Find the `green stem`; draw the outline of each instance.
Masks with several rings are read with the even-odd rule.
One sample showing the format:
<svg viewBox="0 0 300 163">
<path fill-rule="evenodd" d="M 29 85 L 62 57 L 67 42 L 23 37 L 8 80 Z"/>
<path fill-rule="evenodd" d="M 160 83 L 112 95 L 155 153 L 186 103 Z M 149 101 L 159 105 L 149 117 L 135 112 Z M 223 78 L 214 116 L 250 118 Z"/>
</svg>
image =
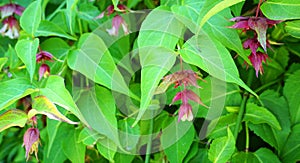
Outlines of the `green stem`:
<svg viewBox="0 0 300 163">
<path fill-rule="evenodd" d="M 234 136 L 237 141 L 237 138 L 239 130 L 242 120 L 244 114 L 247 101 L 249 94 L 246 90 L 245 93 L 243 95 L 243 99 L 239 110 L 238 115 L 236 122 L 236 124 L 234 132 Z M 251 84 L 253 80 L 254 75 L 254 71 L 255 70 L 251 69 L 249 71 L 247 83 L 246 83 L 250 88 L 251 86 Z"/>
<path fill-rule="evenodd" d="M 145 159 L 145 163 L 149 163 L 150 161 L 151 152 L 152 144 L 152 139 L 153 125 L 153 119 L 151 119 L 150 122 L 149 135 L 150 135 L 147 145 L 146 155 Z"/>
<path fill-rule="evenodd" d="M 61 11 L 61 9 L 65 6 L 66 2 L 67 1 L 63 1 L 57 9 L 50 15 L 48 17 L 46 20 L 50 21 L 57 13 Z"/>
<path fill-rule="evenodd" d="M 246 139 L 245 152 L 248 152 L 249 150 L 249 133 L 248 124 L 249 123 L 245 122 L 245 127 L 246 135 Z"/>
<path fill-rule="evenodd" d="M 283 79 L 279 78 L 275 80 L 265 84 L 255 90 L 254 92 L 256 92 L 256 93 L 261 91 L 267 88 L 268 88 L 273 85 L 281 81 Z"/>
</svg>

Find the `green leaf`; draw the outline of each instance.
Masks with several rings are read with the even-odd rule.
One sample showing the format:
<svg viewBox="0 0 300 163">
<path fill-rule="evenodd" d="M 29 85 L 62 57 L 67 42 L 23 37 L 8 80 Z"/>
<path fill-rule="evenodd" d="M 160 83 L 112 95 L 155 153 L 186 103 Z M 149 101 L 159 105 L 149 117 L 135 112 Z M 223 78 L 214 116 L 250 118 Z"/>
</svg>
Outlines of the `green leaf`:
<svg viewBox="0 0 300 163">
<path fill-rule="evenodd" d="M 278 156 L 273 153 L 270 149 L 266 148 L 260 148 L 260 149 L 254 152 L 254 154 L 259 161 L 259 163 L 271 162 L 274 163 L 279 163 L 281 162 L 278 157 Z"/>
<path fill-rule="evenodd" d="M 300 83 L 300 70 L 299 70 L 290 75 L 289 77 L 286 81 L 283 89 L 283 93 L 287 100 L 289 105 L 289 111 L 291 116 L 291 120 L 292 124 L 296 124 L 300 122 L 300 103 L 299 96 L 298 96 L 300 92 L 300 87 L 298 87 Z"/>
<path fill-rule="evenodd" d="M 222 116 L 219 118 L 212 120 L 210 124 L 208 126 L 207 132 L 207 136 L 212 139 L 222 137 L 227 135 L 227 130 L 228 126 L 231 130 L 234 130 L 236 123 L 237 115 L 235 114 L 229 114 Z"/>
<path fill-rule="evenodd" d="M 267 18 L 274 20 L 283 20 L 296 19 L 300 19 L 300 15 L 298 14 L 300 6 L 300 4 L 298 0 L 290 0 L 286 1 L 282 0 L 268 0 L 262 4 L 260 9 Z"/>
<path fill-rule="evenodd" d="M 32 109 L 28 112 L 28 117 L 29 119 L 36 115 L 37 114 L 41 114 L 45 115 L 49 118 L 52 119 L 57 120 L 71 124 L 78 124 L 78 122 L 74 122 L 70 120 L 62 114 L 59 111 L 56 107 L 47 97 L 43 96 L 37 96 L 39 97 L 35 97 L 32 105 Z"/>
<path fill-rule="evenodd" d="M 77 22 L 76 21 L 77 4 L 79 0 L 68 0 L 66 1 L 67 3 L 67 9 L 65 11 L 66 21 L 68 28 L 69 31 L 71 35 L 74 35 L 75 31 L 75 26 Z"/>
<path fill-rule="evenodd" d="M 16 109 L 12 109 L 7 111 L 1 115 L 0 116 L 0 132 L 1 132 L 6 129 L 15 126 L 24 127 L 26 123 L 28 118 L 27 119 L 27 114 L 23 111 Z"/>
<path fill-rule="evenodd" d="M 142 66 L 141 75 L 141 97 L 140 110 L 138 115 L 136 119 L 135 125 L 142 117 L 149 105 L 156 88 L 158 86 L 159 82 L 167 72 L 171 69 L 174 64 L 176 59 L 176 55 L 174 51 L 175 46 L 181 36 L 181 33 L 183 29 L 183 25 L 178 21 L 168 7 L 158 7 L 150 13 L 142 24 L 139 35 L 138 40 L 139 51 L 140 57 L 140 61 Z M 159 17 L 161 19 L 156 19 Z"/>
<path fill-rule="evenodd" d="M 239 85 L 256 96 L 258 95 L 254 92 L 240 79 L 238 71 L 236 66 L 229 52 L 221 43 L 214 39 L 209 37 L 207 34 L 202 31 L 198 36 L 199 37 L 194 36 L 187 41 L 183 46 L 183 48 L 179 51 L 183 60 L 188 63 L 195 65 L 207 72 L 214 77 L 224 81 L 234 83 Z"/>
<path fill-rule="evenodd" d="M 48 137 L 44 137 L 45 143 L 46 143 L 44 147 L 43 160 L 46 162 L 64 162 L 67 158 L 64 153 L 63 150 L 63 143 L 65 139 L 68 139 L 68 134 L 72 129 L 73 131 L 73 126 L 63 123 L 59 121 L 55 121 L 47 119 L 47 125 L 46 129 Z"/>
<path fill-rule="evenodd" d="M 220 41 L 223 45 L 233 50 L 239 55 L 249 64 L 251 64 L 246 54 L 245 55 L 245 50 L 243 49 L 241 41 L 238 34 L 237 30 L 228 27 L 232 25 L 232 22 L 227 21 L 232 17 L 232 16 L 229 9 L 226 9 L 210 18 L 207 22 L 203 27 L 203 28 L 210 37 L 213 37 Z"/>
<path fill-rule="evenodd" d="M 16 45 L 15 48 L 18 56 L 22 61 L 25 65 L 27 70 L 29 73 L 31 81 L 33 80 L 33 76 L 35 71 L 36 65 L 36 55 L 38 48 L 39 43 L 39 39 L 37 38 L 33 39 L 35 40 L 19 40 Z"/>
<path fill-rule="evenodd" d="M 286 22 L 286 24 L 285 29 L 287 33 L 288 33 L 292 36 L 298 38 L 300 38 L 300 20 L 294 20 L 296 21 L 292 21 Z"/>
<path fill-rule="evenodd" d="M 95 89 L 95 93 L 93 89 L 89 90 L 82 91 L 79 98 L 76 102 L 83 116 L 86 120 L 90 127 L 99 133 L 104 135 L 108 138 L 115 142 L 118 145 L 120 145 L 118 136 L 117 121 L 117 120 L 115 116 L 115 111 L 116 111 L 114 99 L 111 93 L 111 92 L 104 88 L 96 85 Z"/>
<path fill-rule="evenodd" d="M 193 141 L 195 134 L 195 130 L 193 126 L 191 126 L 190 122 L 180 122 L 174 125 L 171 125 L 162 132 L 161 139 L 162 146 L 167 157 L 170 162 L 171 163 L 175 163 L 182 162 L 184 158 L 188 152 Z"/>
<path fill-rule="evenodd" d="M 136 148 L 136 146 L 139 141 L 141 130 L 140 132 L 140 127 L 137 125 L 133 127 L 131 127 L 134 122 L 134 119 L 128 118 L 127 119 L 119 120 L 118 123 L 119 128 L 121 131 L 119 132 L 119 136 L 122 147 L 127 150 L 130 151 Z"/>
<path fill-rule="evenodd" d="M 89 33 L 90 34 L 85 34 L 80 37 L 78 45 L 78 49 L 71 52 L 68 56 L 68 64 L 71 69 L 78 71 L 93 81 L 111 89 L 132 97 L 136 99 L 140 99 L 131 93 L 122 76 L 122 75 L 117 68 L 112 57 L 107 48 L 105 44 L 101 38 L 95 34 Z"/>
<path fill-rule="evenodd" d="M 2 70 L 3 66 L 7 63 L 8 59 L 9 58 L 4 57 L 2 58 L 0 58 L 0 72 L 2 72 Z"/>
<path fill-rule="evenodd" d="M 293 126 L 292 131 L 289 136 L 286 140 L 287 140 L 285 145 L 280 156 L 282 162 L 287 163 L 296 162 L 300 160 L 300 141 L 299 137 L 300 133 L 300 124 L 295 124 L 297 125 Z"/>
<path fill-rule="evenodd" d="M 247 152 L 240 152 L 236 154 L 235 154 L 232 159 L 232 161 L 231 159 L 232 163 L 242 163 L 240 162 L 245 163 L 258 163 L 259 161 L 258 159 L 253 153 L 249 152 L 245 153 Z"/>
<path fill-rule="evenodd" d="M 110 139 L 106 138 L 104 139 L 102 139 L 98 140 L 97 147 L 97 148 L 101 155 L 111 162 L 114 162 L 114 157 L 116 153 L 117 149 L 117 145 Z"/>
<path fill-rule="evenodd" d="M 69 111 L 75 115 L 85 124 L 87 124 L 84 118 L 80 112 L 80 111 L 73 100 L 72 97 L 66 88 L 65 89 L 64 79 L 58 76 L 50 76 L 47 81 L 46 86 L 47 87 L 43 88 L 40 90 L 42 95 L 46 96 L 51 102 L 60 106 Z"/>
<path fill-rule="evenodd" d="M 36 37 L 42 36 L 46 37 L 50 36 L 54 36 L 66 38 L 72 40 L 76 40 L 76 38 L 68 34 L 60 27 L 54 23 L 50 22 L 51 21 L 42 20 L 35 34 Z"/>
<path fill-rule="evenodd" d="M 204 16 L 199 18 L 198 20 L 199 24 L 199 29 L 197 30 L 201 29 L 204 24 L 213 16 L 219 12 L 229 7 L 241 2 L 246 1 L 244 0 L 224 0 L 222 1 L 221 1 L 216 4 L 208 11 L 206 11 L 202 10 L 200 14 L 200 15 L 204 15 Z M 206 1 L 206 3 L 212 4 L 212 2 L 210 1 Z M 205 6 L 204 7 L 205 9 Z"/>
<path fill-rule="evenodd" d="M 208 159 L 214 163 L 224 163 L 228 161 L 231 157 L 234 152 L 235 148 L 235 139 L 230 129 L 231 128 L 227 128 L 228 135 L 224 137 L 218 138 L 214 140 L 213 141 L 208 152 Z"/>
<path fill-rule="evenodd" d="M 63 147 L 63 151 L 67 157 L 72 162 L 76 163 L 80 163 L 84 162 L 85 158 L 85 153 L 86 149 L 85 145 L 77 140 L 78 136 L 79 136 L 80 130 L 76 129 L 70 129 L 72 130 L 68 130 L 68 134 L 67 139 L 65 139 L 62 145 Z"/>
<path fill-rule="evenodd" d="M 243 120 L 246 121 L 248 121 L 254 124 L 257 124 L 266 123 L 276 129 L 281 130 L 281 127 L 277 119 L 274 115 L 273 113 L 272 113 L 266 108 L 255 105 L 257 104 L 251 103 L 247 103 L 246 108 L 246 112 L 245 112 Z"/>
<path fill-rule="evenodd" d="M 38 0 L 33 2 L 25 9 L 25 10 L 22 15 L 20 19 L 20 24 L 23 30 L 24 30 L 29 34 L 31 34 L 31 36 L 34 36 L 38 28 L 41 21 L 42 14 L 41 1 L 42 0 Z"/>
<path fill-rule="evenodd" d="M 8 80 L 0 83 L 0 91 L 1 89 L 0 98 L 0 111 L 9 106 L 19 99 L 37 91 L 39 90 L 37 89 L 35 89 L 35 87 L 29 83 L 31 82 L 26 79 L 22 78 L 18 78 L 16 79 Z"/>
<path fill-rule="evenodd" d="M 79 142 L 84 142 L 82 143 L 88 146 L 95 144 L 98 140 L 99 139 L 104 139 L 105 137 L 97 132 L 93 130 L 86 127 L 84 127 L 82 131 L 80 133 L 78 139 Z"/>
<path fill-rule="evenodd" d="M 251 123 L 248 124 L 250 129 L 257 135 L 266 142 L 275 148 L 278 152 L 280 154 L 284 145 L 285 145 L 287 139 L 290 132 L 290 116 L 288 110 L 288 105 L 285 98 L 283 96 L 279 96 L 277 92 L 269 90 L 267 90 L 260 95 L 260 99 L 268 110 L 274 114 L 280 123 L 282 130 L 278 130 L 272 127 L 267 124 L 255 124 L 255 125 Z"/>
</svg>

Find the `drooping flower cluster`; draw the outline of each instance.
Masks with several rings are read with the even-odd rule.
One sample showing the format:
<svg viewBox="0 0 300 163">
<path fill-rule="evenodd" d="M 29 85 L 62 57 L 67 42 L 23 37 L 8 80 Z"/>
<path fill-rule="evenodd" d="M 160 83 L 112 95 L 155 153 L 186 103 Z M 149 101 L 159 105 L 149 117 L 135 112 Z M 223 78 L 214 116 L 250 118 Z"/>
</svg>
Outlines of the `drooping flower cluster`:
<svg viewBox="0 0 300 163">
<path fill-rule="evenodd" d="M 4 19 L 2 22 L 3 25 L 1 29 L 0 28 L 0 33 L 4 36 L 8 36 L 9 38 L 14 39 L 19 37 L 19 33 L 20 27 L 18 21 L 15 17 L 14 14 L 21 16 L 23 11 L 24 11 L 24 7 L 21 6 L 16 4 L 11 3 L 3 6 L 0 6 L 1 18 Z"/>
<path fill-rule="evenodd" d="M 112 20 L 112 28 L 110 29 L 106 29 L 106 30 L 109 34 L 109 35 L 113 36 L 117 36 L 118 35 L 120 26 L 122 26 L 122 27 L 124 34 L 129 34 L 129 31 L 127 23 L 125 21 L 122 16 L 119 15 L 114 8 L 114 6 L 113 5 L 109 5 L 106 10 L 101 13 L 101 14 L 96 17 L 96 19 L 100 19 L 104 17 L 106 14 L 106 16 L 110 16 L 112 14 L 116 13 Z M 119 12 L 124 13 L 126 12 L 126 6 L 119 4 L 117 7 L 119 11 Z"/>
<path fill-rule="evenodd" d="M 175 84 L 175 89 L 179 86 L 183 85 L 184 89 L 184 90 L 177 93 L 173 99 L 171 105 L 175 102 L 179 100 L 183 101 L 179 109 L 178 121 L 187 121 L 185 120 L 192 121 L 194 117 L 193 115 L 192 108 L 193 107 L 189 104 L 189 100 L 191 100 L 207 108 L 208 108 L 201 100 L 199 96 L 191 90 L 190 90 L 186 87 L 191 86 L 193 86 L 199 88 L 201 87 L 197 84 L 197 79 L 204 80 L 196 74 L 196 73 L 191 70 L 182 70 L 166 76 L 164 78 L 162 84 L 168 86 L 172 84 Z"/>
<path fill-rule="evenodd" d="M 44 62 L 47 61 L 52 61 L 53 55 L 50 53 L 46 51 L 42 51 L 42 49 L 40 52 L 36 54 L 36 62 L 38 63 L 42 63 L 42 64 L 39 69 L 39 80 L 43 79 L 41 78 L 43 77 L 47 77 L 50 73 L 50 67 Z"/>
<path fill-rule="evenodd" d="M 252 64 L 256 72 L 256 76 L 258 77 L 258 71 L 262 76 L 263 72 L 262 62 L 266 63 L 267 57 L 268 59 L 267 51 L 267 47 L 269 47 L 270 46 L 266 37 L 267 29 L 271 27 L 280 22 L 281 21 L 276 21 L 270 20 L 264 17 L 245 17 L 239 16 L 241 17 L 236 17 L 231 19 L 231 21 L 235 21 L 236 23 L 230 28 L 243 29 L 243 32 L 252 31 L 254 31 L 254 37 L 248 39 L 243 43 L 243 47 L 246 49 L 250 49 L 251 53 L 249 57 L 248 57 Z M 263 52 L 257 51 L 260 46 L 263 50 Z"/>
</svg>

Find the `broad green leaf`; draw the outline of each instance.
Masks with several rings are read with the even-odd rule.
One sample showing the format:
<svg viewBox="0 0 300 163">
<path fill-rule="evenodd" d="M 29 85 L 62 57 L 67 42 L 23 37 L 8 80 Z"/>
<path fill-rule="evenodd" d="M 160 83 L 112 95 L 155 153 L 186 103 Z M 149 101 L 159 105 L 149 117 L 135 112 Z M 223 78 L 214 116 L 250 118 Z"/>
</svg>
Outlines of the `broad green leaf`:
<svg viewBox="0 0 300 163">
<path fill-rule="evenodd" d="M 114 162 L 114 157 L 117 151 L 117 146 L 111 139 L 105 138 L 106 139 L 102 139 L 98 140 L 97 147 L 97 148 L 101 155 L 111 162 Z"/>
<path fill-rule="evenodd" d="M 190 122 L 179 122 L 179 123 L 169 128 L 166 128 L 164 132 L 162 132 L 161 139 L 162 146 L 164 149 L 164 151 L 167 156 L 167 159 L 171 162 L 169 163 L 174 163 L 183 162 L 183 160 L 191 146 L 195 135 L 195 130 L 193 126 L 191 126 Z"/>
<path fill-rule="evenodd" d="M 35 71 L 36 65 L 36 55 L 38 48 L 39 43 L 39 39 L 37 38 L 33 39 L 35 40 L 26 40 L 28 39 L 19 40 L 16 45 L 15 48 L 18 56 L 22 61 L 25 65 L 27 70 L 29 73 L 31 81 L 33 80 L 33 76 Z"/>
<path fill-rule="evenodd" d="M 65 1 L 67 2 L 67 9 L 65 11 L 66 21 L 68 28 L 69 31 L 71 35 L 74 35 L 75 31 L 75 26 L 77 22 L 76 21 L 76 16 L 77 4 L 79 0 L 69 0 Z"/>
<path fill-rule="evenodd" d="M 2 82 L 0 82 L 0 91 L 1 89 L 0 98 L 0 111 L 9 106 L 19 99 L 37 91 L 39 90 L 34 87 L 31 83 L 30 85 L 30 81 L 24 78 L 18 78 L 16 79 L 9 80 Z"/>
<path fill-rule="evenodd" d="M 27 114 L 23 111 L 16 109 L 12 109 L 7 111 L 1 115 L 0 116 L 0 132 L 1 132 L 6 129 L 15 126 L 24 127 L 26 123 L 28 118 L 27 119 Z"/>
<path fill-rule="evenodd" d="M 229 9 L 224 9 L 224 10 L 210 18 L 203 27 L 203 28 L 210 37 L 214 37 L 215 38 L 219 41 L 225 46 L 233 50 L 245 60 L 249 65 L 251 64 L 246 54 L 245 55 L 245 50 L 243 49 L 241 41 L 238 34 L 237 30 L 228 27 L 232 25 L 232 22 L 227 21 L 232 17 L 232 16 Z"/>
<path fill-rule="evenodd" d="M 140 136 L 141 134 L 140 127 L 137 125 L 133 127 L 132 126 L 134 122 L 134 119 L 129 118 L 127 119 L 119 120 L 118 122 L 118 126 L 120 130 L 119 134 L 120 142 L 123 148 L 129 151 L 130 151 L 136 148 L 136 146 L 139 141 Z"/>
<path fill-rule="evenodd" d="M 42 0 L 38 0 L 33 2 L 25 9 L 25 10 L 22 15 L 20 19 L 20 24 L 23 30 L 24 30 L 29 34 L 31 34 L 31 36 L 34 36 L 38 28 L 41 21 L 42 14 L 41 1 Z"/>
<path fill-rule="evenodd" d="M 300 20 L 294 20 L 296 21 L 292 21 L 286 22 L 286 24 L 285 29 L 287 33 L 288 33 L 292 36 L 298 38 L 300 38 Z"/>
<path fill-rule="evenodd" d="M 241 15 L 242 9 L 244 5 L 245 2 L 244 1 L 239 3 L 238 3 L 230 7 L 230 8 L 232 12 L 235 17 L 238 16 L 240 16 Z"/>
<path fill-rule="evenodd" d="M 224 163 L 228 161 L 231 157 L 235 150 L 235 139 L 230 129 L 231 128 L 227 128 L 227 136 L 215 139 L 210 146 L 210 148 L 208 152 L 208 159 L 214 163 Z"/>
<path fill-rule="evenodd" d="M 206 148 L 199 148 L 197 155 L 191 160 L 189 161 L 194 163 L 198 162 L 205 163 L 210 163 L 210 160 L 208 158 L 208 149 Z"/>
<path fill-rule="evenodd" d="M 131 93 L 123 78 L 122 74 L 120 73 L 115 64 L 112 57 L 109 52 L 105 44 L 101 38 L 95 34 L 89 33 L 90 34 L 85 34 L 80 37 L 78 45 L 78 49 L 71 52 L 68 56 L 68 64 L 71 69 L 78 71 L 93 81 L 111 89 L 132 97 L 136 99 L 140 99 Z"/>
<path fill-rule="evenodd" d="M 198 36 L 199 37 L 194 36 L 187 41 L 184 45 L 182 49 L 179 51 L 183 60 L 188 63 L 195 65 L 207 72 L 214 77 L 224 81 L 234 83 L 239 85 L 256 96 L 258 95 L 254 92 L 240 79 L 238 71 L 236 66 L 230 54 L 226 48 L 218 41 L 210 37 L 202 31 Z"/>
<path fill-rule="evenodd" d="M 114 159 L 116 163 L 131 163 L 133 160 L 135 156 L 135 155 L 126 154 L 118 152 L 115 154 L 115 155 Z"/>
<path fill-rule="evenodd" d="M 268 90 L 264 92 L 259 96 L 264 105 L 268 110 L 274 114 L 280 123 L 282 130 L 278 130 L 274 128 L 267 124 L 253 124 L 249 123 L 249 128 L 257 135 L 266 142 L 275 148 L 278 152 L 280 154 L 284 145 L 285 145 L 287 139 L 290 132 L 290 116 L 288 110 L 288 105 L 285 98 L 283 96 L 279 96 L 277 92 L 269 90 Z"/>
<path fill-rule="evenodd" d="M 35 97 L 33 101 L 32 108 L 28 113 L 28 117 L 29 119 L 36 115 L 37 114 L 41 114 L 45 115 L 49 118 L 52 119 L 57 120 L 71 124 L 78 124 L 78 122 L 74 122 L 70 120 L 62 114 L 59 111 L 56 107 L 47 97 L 43 96 L 37 96 L 39 97 Z"/>
<path fill-rule="evenodd" d="M 228 126 L 233 131 L 236 124 L 237 115 L 235 114 L 228 114 L 223 116 L 222 116 L 219 118 L 212 120 L 208 127 L 207 132 L 207 136 L 212 139 L 213 139 L 225 136 L 227 135 L 227 130 Z"/>
<path fill-rule="evenodd" d="M 300 133 L 300 124 L 296 124 L 296 125 L 292 127 L 292 131 L 287 139 L 286 143 L 284 147 L 280 156 L 282 162 L 287 163 L 296 162 L 300 160 L 300 141 L 299 137 Z"/>
<path fill-rule="evenodd" d="M 278 157 L 278 156 L 273 153 L 270 149 L 266 148 L 260 148 L 260 149 L 256 151 L 253 153 L 259 161 L 259 163 L 264 163 L 268 162 L 277 163 L 281 163 L 281 162 Z"/>
<path fill-rule="evenodd" d="M 272 127 L 276 129 L 281 130 L 281 127 L 277 119 L 274 115 L 273 113 L 272 113 L 266 108 L 255 105 L 257 104 L 251 103 L 247 103 L 246 108 L 246 112 L 245 112 L 243 120 L 246 121 L 248 121 L 254 124 L 257 124 L 266 123 Z"/>
<path fill-rule="evenodd" d="M 273 20 L 283 20 L 296 19 L 300 19 L 299 11 L 300 5 L 299 0 L 268 0 L 261 5 L 261 10 L 266 17 Z"/>
<path fill-rule="evenodd" d="M 139 35 L 138 41 L 140 60 L 142 68 L 141 73 L 141 96 L 140 111 L 136 119 L 135 125 L 142 117 L 149 105 L 156 88 L 163 77 L 172 67 L 174 64 L 176 59 L 176 55 L 174 51 L 173 51 L 181 35 L 183 29 L 183 25 L 178 21 L 168 7 L 158 7 L 151 12 L 147 17 L 142 24 Z"/>
<path fill-rule="evenodd" d="M 9 58 L 4 57 L 2 58 L 0 58 L 0 73 L 2 70 L 3 66 L 7 63 L 8 59 Z"/>
<path fill-rule="evenodd" d="M 88 146 L 96 144 L 96 142 L 100 139 L 104 139 L 105 137 L 97 132 L 93 130 L 86 127 L 80 132 L 78 139 L 79 142 L 84 142 L 82 143 Z"/>
<path fill-rule="evenodd" d="M 200 15 L 205 13 L 205 14 L 202 18 L 201 16 L 198 22 L 200 22 L 199 25 L 199 29 L 197 30 L 201 29 L 204 24 L 213 16 L 219 12 L 229 7 L 241 2 L 246 1 L 244 0 L 225 0 L 221 1 L 216 4 L 207 12 L 208 11 L 203 12 L 201 11 Z M 211 3 L 209 4 L 213 3 L 210 1 L 206 1 L 206 3 Z"/>
<path fill-rule="evenodd" d="M 47 133 L 47 137 L 44 138 L 46 143 L 46 145 L 44 149 L 44 160 L 48 162 L 62 162 L 67 159 L 62 149 L 62 144 L 64 140 L 68 134 L 69 130 L 73 130 L 73 126 L 67 124 L 60 121 L 56 121 L 48 119 L 47 120 L 47 125 L 46 129 Z"/>
<path fill-rule="evenodd" d="M 69 111 L 79 118 L 84 124 L 87 124 L 84 118 L 80 112 L 80 111 L 73 100 L 72 97 L 66 88 L 65 89 L 64 79 L 58 76 L 50 76 L 47 81 L 46 86 L 47 87 L 43 88 L 40 90 L 42 95 L 46 96 L 51 102 L 60 106 Z"/>
<path fill-rule="evenodd" d="M 196 156 L 199 150 L 198 143 L 194 143 L 196 142 L 192 143 L 192 144 L 186 156 L 187 157 L 185 157 L 183 162 L 185 163 L 189 163 L 195 156 L 195 154 Z"/>
<path fill-rule="evenodd" d="M 174 5 L 178 5 L 182 3 L 181 2 L 180 0 L 160 0 L 160 5 L 169 6 L 170 7 Z"/>
<path fill-rule="evenodd" d="M 42 36 L 46 37 L 50 36 L 54 36 L 61 37 L 72 40 L 76 40 L 76 38 L 66 33 L 62 28 L 55 24 L 51 22 L 46 20 L 42 20 L 35 34 L 36 37 Z"/>
<path fill-rule="evenodd" d="M 290 75 L 289 77 L 286 81 L 283 89 L 283 93 L 288 102 L 289 106 L 289 111 L 291 116 L 291 120 L 292 124 L 296 124 L 300 122 L 300 103 L 299 96 L 298 96 L 300 92 L 300 87 L 298 87 L 300 83 L 300 70 L 299 70 Z"/>
<path fill-rule="evenodd" d="M 102 87 L 98 86 L 96 88 L 89 90 L 82 91 L 79 98 L 76 102 L 83 116 L 86 120 L 88 124 L 91 128 L 115 142 L 118 146 L 120 145 L 118 135 L 117 120 L 115 114 L 116 111 L 114 99 L 110 91 Z"/>
<path fill-rule="evenodd" d="M 73 163 L 83 163 L 85 159 L 85 155 L 86 147 L 82 142 L 78 142 L 78 138 L 80 131 L 79 129 L 70 129 L 72 130 L 68 130 L 68 134 L 67 139 L 65 139 L 62 145 L 63 147 L 63 151 L 69 160 Z"/>
<path fill-rule="evenodd" d="M 249 152 L 245 153 L 247 152 L 239 152 L 233 156 L 231 162 L 234 163 L 258 163 L 259 161 L 258 159 L 253 153 Z"/>
</svg>

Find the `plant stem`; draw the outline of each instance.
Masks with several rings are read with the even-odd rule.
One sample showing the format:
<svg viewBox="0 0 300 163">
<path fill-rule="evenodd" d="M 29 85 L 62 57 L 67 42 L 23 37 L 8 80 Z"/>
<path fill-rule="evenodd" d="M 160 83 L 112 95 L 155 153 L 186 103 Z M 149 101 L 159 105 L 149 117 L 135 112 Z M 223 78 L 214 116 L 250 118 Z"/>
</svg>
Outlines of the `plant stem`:
<svg viewBox="0 0 300 163">
<path fill-rule="evenodd" d="M 238 116 L 236 122 L 235 131 L 234 129 L 234 134 L 235 140 L 237 140 L 238 132 L 239 132 L 240 124 L 241 124 L 245 109 L 247 101 L 249 94 L 246 90 L 244 94 L 243 93 L 243 98 L 239 111 Z M 251 87 L 251 85 L 254 75 L 254 71 L 255 70 L 251 69 L 249 71 L 247 82 L 246 84 L 250 87 Z"/>
<path fill-rule="evenodd" d="M 256 93 L 261 91 L 267 88 L 268 88 L 273 85 L 281 81 L 283 79 L 279 78 L 275 80 L 265 84 L 255 90 Z"/>
<path fill-rule="evenodd" d="M 248 124 L 249 123 L 245 122 L 245 127 L 246 135 L 246 139 L 245 152 L 248 152 L 249 150 L 249 133 Z"/>
<path fill-rule="evenodd" d="M 153 125 L 153 121 L 152 117 L 150 121 L 149 136 L 150 134 L 149 139 L 147 145 L 146 153 L 145 162 L 145 163 L 149 163 L 150 161 L 151 152 L 152 144 L 152 139 Z"/>
</svg>

